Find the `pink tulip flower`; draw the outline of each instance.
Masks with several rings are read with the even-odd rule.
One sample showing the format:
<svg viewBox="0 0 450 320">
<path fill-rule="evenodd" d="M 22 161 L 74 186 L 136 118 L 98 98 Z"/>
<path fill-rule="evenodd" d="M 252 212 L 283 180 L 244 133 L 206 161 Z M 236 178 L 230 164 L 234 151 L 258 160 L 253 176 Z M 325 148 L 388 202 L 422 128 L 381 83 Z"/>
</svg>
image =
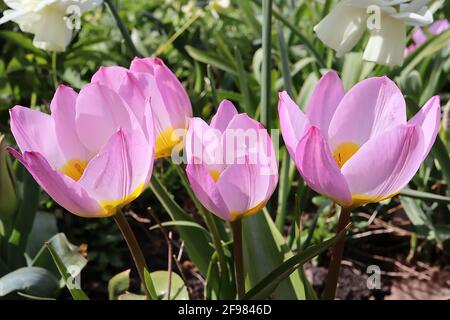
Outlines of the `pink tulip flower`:
<svg viewBox="0 0 450 320">
<path fill-rule="evenodd" d="M 412 35 L 412 39 L 414 43 L 407 47 L 405 51 L 404 55 L 407 56 L 416 50 L 420 46 L 424 44 L 424 43 L 428 41 L 428 37 L 422 29 L 418 27 L 414 31 Z M 435 22 L 428 27 L 428 32 L 432 35 L 438 35 L 444 32 L 450 28 L 449 20 L 443 19 Z M 450 41 L 447 43 L 450 44 Z"/>
<path fill-rule="evenodd" d="M 304 114 L 285 91 L 279 94 L 279 112 L 282 135 L 288 150 L 305 182 L 314 190 L 329 197 L 344 207 L 354 207 L 390 198 L 399 192 L 413 177 L 428 154 L 436 138 L 440 124 L 440 100 L 437 96 L 430 99 L 412 119 L 407 122 L 406 113 L 406 104 L 402 94 L 394 82 L 386 77 L 366 79 L 355 86 L 345 94 L 341 80 L 335 72 L 328 72 L 317 84 Z"/>
<path fill-rule="evenodd" d="M 156 143 L 155 159 L 170 156 L 173 148 L 182 142 L 183 135 L 175 132 L 177 129 L 186 130 L 189 120 L 192 116 L 192 107 L 187 92 L 175 75 L 164 63 L 160 58 L 149 58 L 141 59 L 135 58 L 132 62 L 129 70 L 122 67 L 101 67 L 97 73 L 92 77 L 92 82 L 97 82 L 109 87 L 113 90 L 129 104 L 139 121 L 143 120 L 145 105 L 150 104 L 153 115 L 155 129 Z"/>
<path fill-rule="evenodd" d="M 186 137 L 186 152 L 188 163 L 186 170 L 189 181 L 196 196 L 206 208 L 224 220 L 231 221 L 243 216 L 247 216 L 257 213 L 263 208 L 275 189 L 278 179 L 277 162 L 272 141 L 266 130 L 260 123 L 250 118 L 245 114 L 239 114 L 231 102 L 224 100 L 220 105 L 216 114 L 213 118 L 210 126 L 199 118 L 191 119 Z"/>
<path fill-rule="evenodd" d="M 138 122 L 129 105 L 116 92 L 98 82 L 85 86 L 78 94 L 70 88 L 62 85 L 58 88 L 51 102 L 51 115 L 24 107 L 16 106 L 10 110 L 11 122 L 11 129 L 22 154 L 11 148 L 9 150 L 27 169 L 47 193 L 58 203 L 70 212 L 83 217 L 105 217 L 114 215 L 119 209 L 139 196 L 149 181 L 152 173 L 154 154 L 154 129 L 150 111 L 146 112 L 146 121 L 142 123 Z"/>
</svg>

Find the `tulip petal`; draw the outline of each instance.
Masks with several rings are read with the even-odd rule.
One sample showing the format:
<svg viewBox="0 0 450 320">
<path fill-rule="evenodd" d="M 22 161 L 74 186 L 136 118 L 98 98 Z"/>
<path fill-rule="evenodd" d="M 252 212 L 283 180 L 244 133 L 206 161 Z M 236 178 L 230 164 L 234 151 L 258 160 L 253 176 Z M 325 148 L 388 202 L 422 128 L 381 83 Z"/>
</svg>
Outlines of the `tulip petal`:
<svg viewBox="0 0 450 320">
<path fill-rule="evenodd" d="M 220 176 L 217 182 L 217 187 L 221 195 L 229 210 L 232 220 L 240 216 L 250 215 L 256 213 L 262 209 L 272 194 L 276 186 L 277 176 L 268 174 L 263 171 L 259 165 L 249 163 L 247 158 L 245 163 L 228 166 Z"/>
<path fill-rule="evenodd" d="M 97 154 L 111 136 L 120 128 L 130 128 L 139 122 L 131 120 L 131 112 L 119 95 L 111 89 L 98 83 L 92 83 L 85 86 L 80 92 L 76 104 L 76 129 L 81 141 L 90 152 Z"/>
<path fill-rule="evenodd" d="M 430 99 L 419 111 L 413 118 L 408 121 L 408 124 L 412 125 L 416 125 L 421 127 L 424 135 L 424 142 L 425 146 L 424 150 L 423 159 L 426 158 L 432 147 L 439 131 L 440 123 L 440 96 L 435 96 Z"/>
<path fill-rule="evenodd" d="M 153 164 L 153 151 L 150 145 L 141 131 L 134 131 L 126 129 L 121 129 L 115 133 L 97 156 L 90 161 L 79 182 L 87 191 L 99 201 L 100 205 L 104 208 L 107 215 L 114 215 L 118 209 L 129 203 L 139 196 L 148 182 Z"/>
<path fill-rule="evenodd" d="M 144 117 L 145 109 L 147 102 L 152 96 L 152 90 L 151 85 L 154 81 L 153 76 L 141 73 L 135 73 L 127 72 L 124 76 L 123 80 L 117 92 L 120 93 L 119 94 L 128 105 L 133 112 L 139 122 L 142 123 Z M 151 108 L 151 105 L 148 106 Z"/>
<path fill-rule="evenodd" d="M 328 131 L 329 125 L 337 107 L 345 94 L 343 84 L 337 73 L 333 71 L 329 71 L 319 81 L 314 90 L 308 104 L 306 114 L 311 124 L 319 128 L 322 132 L 327 133 Z"/>
<path fill-rule="evenodd" d="M 369 61 L 390 66 L 401 65 L 404 59 L 404 54 L 406 39 L 406 28 L 403 22 L 393 18 L 386 14 L 382 14 L 381 28 L 371 30 L 371 36 L 364 52 L 363 59 Z"/>
<path fill-rule="evenodd" d="M 349 142 L 353 143 L 360 147 L 371 138 L 375 137 L 395 127 L 406 123 L 406 104 L 402 94 L 398 87 L 387 77 L 367 79 L 355 85 L 344 97 L 339 105 L 331 122 L 328 133 L 330 148 L 334 150 L 344 143 Z"/>
<path fill-rule="evenodd" d="M 34 178 L 49 195 L 53 199 L 60 205 L 69 211 L 79 216 L 86 217 L 103 217 L 103 210 L 99 205 L 87 192 L 83 187 L 69 178 L 51 168 L 51 167 L 44 157 L 38 152 L 24 152 L 23 156 L 10 147 L 8 150 L 24 165 Z"/>
<path fill-rule="evenodd" d="M 234 116 L 238 114 L 238 113 L 233 103 L 228 100 L 223 100 L 220 104 L 216 113 L 213 117 L 211 121 L 211 127 L 219 130 L 222 132 L 226 129 L 229 123 L 233 118 Z"/>
<path fill-rule="evenodd" d="M 338 203 L 343 206 L 348 206 L 352 204 L 351 195 L 347 183 L 331 153 L 328 145 L 321 132 L 317 127 L 311 126 L 304 137 L 300 141 L 297 147 L 294 160 L 300 173 L 308 185 L 314 190 L 329 197 Z"/>
<path fill-rule="evenodd" d="M 207 165 L 203 164 L 195 164 L 189 163 L 186 168 L 186 173 L 191 186 L 197 198 L 199 199 L 203 206 L 221 218 L 225 220 L 230 220 L 231 218 L 228 208 L 225 203 L 208 169 Z"/>
<path fill-rule="evenodd" d="M 292 158 L 296 157 L 295 156 L 295 151 L 300 140 L 304 135 L 306 131 L 309 127 L 310 123 L 307 117 L 285 91 L 279 94 L 279 100 L 278 109 L 280 120 L 280 126 L 282 135 L 287 148 Z"/>
<path fill-rule="evenodd" d="M 419 168 L 423 160 L 424 146 L 424 136 L 419 126 L 407 125 L 402 125 L 371 140 L 370 140 L 351 158 L 345 163 L 341 170 L 347 181 L 353 197 L 355 198 L 355 205 L 359 205 L 370 202 L 377 202 L 392 196 L 403 188 L 412 178 Z"/>
<path fill-rule="evenodd" d="M 119 89 L 125 76 L 129 71 L 125 68 L 118 66 L 107 67 L 101 66 L 97 72 L 92 76 L 91 82 L 96 82 L 108 87 L 117 92 Z"/>
<path fill-rule="evenodd" d="M 351 50 L 361 38 L 365 30 L 367 17 L 366 10 L 350 6 L 344 3 L 338 3 L 334 9 L 317 25 L 314 28 L 314 30 L 321 41 L 336 51 L 336 55 L 340 57 Z"/>
<path fill-rule="evenodd" d="M 187 133 L 185 141 L 186 141 L 185 147 L 188 163 L 197 164 L 203 163 L 207 166 L 209 171 L 222 172 L 225 167 L 224 150 L 222 147 L 222 136 L 220 131 L 207 125 L 201 118 L 190 118 L 189 129 Z"/>
<path fill-rule="evenodd" d="M 55 94 L 51 102 L 51 116 L 53 119 L 55 130 L 56 139 L 60 148 L 62 156 L 66 162 L 76 159 L 77 160 L 88 161 L 94 154 L 87 151 L 87 150 L 81 142 L 76 131 L 76 125 L 75 121 L 76 113 L 76 107 L 77 93 L 72 88 L 62 85 L 60 85 L 57 89 Z"/>
<path fill-rule="evenodd" d="M 11 126 L 11 130 L 21 151 L 23 152 L 30 151 L 41 153 L 47 160 L 54 169 L 59 168 L 64 162 L 61 156 L 60 150 L 57 142 L 53 120 L 50 115 L 32 109 L 19 106 L 16 106 L 10 110 Z"/>
<path fill-rule="evenodd" d="M 187 124 L 187 118 L 192 118 L 192 107 L 186 91 L 175 75 L 164 63 L 160 58 L 146 58 L 144 59 L 137 59 L 133 60 L 130 69 L 133 72 L 143 72 L 148 73 L 154 76 L 151 98 L 151 103 L 156 114 L 155 119 L 157 118 L 163 128 L 168 128 L 165 124 L 166 121 L 170 124 L 172 128 L 184 128 Z M 161 118 L 159 113 L 163 109 L 166 111 Z M 164 117 L 169 117 L 165 122 Z"/>
</svg>

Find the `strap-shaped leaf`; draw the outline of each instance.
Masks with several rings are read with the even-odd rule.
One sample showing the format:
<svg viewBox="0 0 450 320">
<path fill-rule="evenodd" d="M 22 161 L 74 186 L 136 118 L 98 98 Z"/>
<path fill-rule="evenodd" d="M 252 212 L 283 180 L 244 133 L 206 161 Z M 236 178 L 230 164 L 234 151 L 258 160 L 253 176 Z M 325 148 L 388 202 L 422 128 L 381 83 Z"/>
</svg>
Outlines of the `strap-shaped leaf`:
<svg viewBox="0 0 450 320">
<path fill-rule="evenodd" d="M 331 247 L 344 236 L 349 227 L 347 227 L 336 236 L 333 238 L 318 245 L 312 246 L 306 249 L 300 254 L 294 256 L 283 263 L 281 265 L 271 272 L 254 287 L 246 293 L 242 300 L 259 299 L 264 299 L 268 297 L 282 281 L 298 268 L 308 261 Z"/>
</svg>

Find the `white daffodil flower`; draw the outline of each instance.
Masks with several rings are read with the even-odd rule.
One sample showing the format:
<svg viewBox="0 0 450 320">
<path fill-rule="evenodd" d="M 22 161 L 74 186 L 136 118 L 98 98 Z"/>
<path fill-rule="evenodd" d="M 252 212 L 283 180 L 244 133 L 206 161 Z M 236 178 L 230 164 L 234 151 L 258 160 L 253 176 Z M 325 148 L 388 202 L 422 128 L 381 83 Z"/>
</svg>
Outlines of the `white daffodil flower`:
<svg viewBox="0 0 450 320">
<path fill-rule="evenodd" d="M 342 0 L 337 5 L 314 29 L 320 40 L 337 52 L 338 57 L 342 56 L 353 48 L 361 38 L 367 29 L 370 33 L 369 40 L 364 52 L 364 60 L 391 66 L 402 64 L 406 45 L 406 26 L 425 26 L 433 23 L 433 15 L 427 5 L 432 0 Z"/>
<path fill-rule="evenodd" d="M 90 10 L 101 4 L 103 0 L 3 0 L 10 9 L 4 11 L 3 16 L 0 20 L 0 24 L 10 21 L 16 22 L 22 31 L 34 34 L 33 44 L 37 47 L 49 51 L 54 51 L 59 52 L 64 51 L 72 39 L 73 31 L 80 28 L 80 17 L 83 12 Z"/>
</svg>

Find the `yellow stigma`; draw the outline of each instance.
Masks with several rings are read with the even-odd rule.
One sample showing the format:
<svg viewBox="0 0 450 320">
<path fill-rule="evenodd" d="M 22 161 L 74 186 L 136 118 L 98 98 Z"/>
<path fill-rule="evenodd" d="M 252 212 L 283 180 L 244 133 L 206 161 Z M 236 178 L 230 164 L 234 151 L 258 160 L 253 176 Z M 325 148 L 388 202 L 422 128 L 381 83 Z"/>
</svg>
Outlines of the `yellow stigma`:
<svg viewBox="0 0 450 320">
<path fill-rule="evenodd" d="M 67 176 L 71 178 L 75 181 L 77 181 L 81 178 L 88 163 L 88 161 L 82 160 L 74 159 L 67 162 L 61 167 L 60 171 L 66 175 Z"/>
<path fill-rule="evenodd" d="M 106 217 L 116 214 L 117 210 L 120 209 L 134 200 L 141 194 L 144 189 L 144 183 L 142 183 L 130 194 L 121 199 L 103 201 L 99 203 L 104 212 L 102 214 Z"/>
<path fill-rule="evenodd" d="M 246 211 L 242 212 L 231 212 L 231 221 L 233 221 L 240 217 L 249 216 L 250 216 L 257 213 L 262 210 L 265 206 L 266 205 L 266 201 L 264 201 Z"/>
<path fill-rule="evenodd" d="M 155 159 L 166 157 L 170 156 L 173 148 L 177 145 L 182 141 L 182 137 L 173 134 L 175 130 L 171 127 L 170 127 L 158 135 L 156 139 L 156 146 Z"/>
<path fill-rule="evenodd" d="M 209 172 L 214 181 L 217 182 L 221 174 L 222 173 L 216 170 L 209 170 Z"/>
<path fill-rule="evenodd" d="M 333 152 L 333 157 L 340 168 L 358 151 L 360 147 L 356 144 L 352 142 L 344 142 L 339 145 Z"/>
</svg>

